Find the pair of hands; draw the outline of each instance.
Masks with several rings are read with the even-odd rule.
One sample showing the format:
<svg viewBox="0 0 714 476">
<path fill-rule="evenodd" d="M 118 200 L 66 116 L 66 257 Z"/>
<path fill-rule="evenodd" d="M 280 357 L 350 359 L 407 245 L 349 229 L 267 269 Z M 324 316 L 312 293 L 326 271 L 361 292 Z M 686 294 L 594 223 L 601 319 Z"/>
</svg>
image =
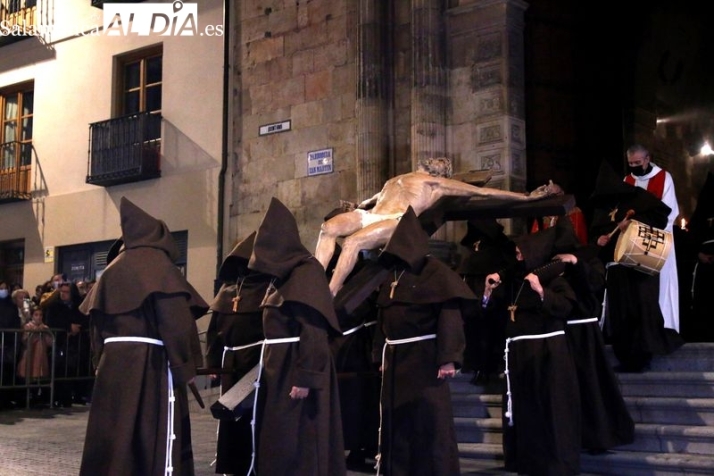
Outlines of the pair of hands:
<svg viewBox="0 0 714 476">
<path fill-rule="evenodd" d="M 293 386 L 289 394 L 290 398 L 295 399 L 306 399 L 309 393 L 309 388 L 303 387 L 299 387 Z"/>
<path fill-rule="evenodd" d="M 492 273 L 487 276 L 485 280 L 484 296 L 488 300 L 493 290 L 500 285 L 501 282 L 499 273 Z M 533 273 L 530 273 L 524 277 L 524 280 L 528 281 L 532 290 L 538 293 L 542 300 L 544 296 L 544 291 L 538 276 Z"/>
</svg>

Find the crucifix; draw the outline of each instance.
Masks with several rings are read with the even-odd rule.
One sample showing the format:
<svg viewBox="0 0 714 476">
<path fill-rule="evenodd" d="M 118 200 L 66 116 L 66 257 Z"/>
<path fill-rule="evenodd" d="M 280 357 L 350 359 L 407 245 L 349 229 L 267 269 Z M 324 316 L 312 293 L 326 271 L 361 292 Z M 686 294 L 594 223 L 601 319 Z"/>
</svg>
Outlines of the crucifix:
<svg viewBox="0 0 714 476">
<path fill-rule="evenodd" d="M 510 311 L 510 320 L 513 322 L 515 322 L 515 311 L 516 311 L 518 306 L 514 303 L 515 304 L 512 304 L 507 307 L 508 311 Z"/>
<path fill-rule="evenodd" d="M 390 284 L 390 291 L 389 295 L 390 299 L 393 299 L 395 290 L 399 283 L 399 281 L 404 273 L 405 269 L 404 271 L 403 269 L 399 276 L 398 278 L 396 274 L 396 273 L 396 269 L 394 272 L 395 279 Z"/>
<path fill-rule="evenodd" d="M 233 302 L 232 310 L 235 314 L 237 312 L 239 303 L 242 298 L 240 295 L 236 295 L 236 296 L 232 298 L 232 304 Z"/>
</svg>

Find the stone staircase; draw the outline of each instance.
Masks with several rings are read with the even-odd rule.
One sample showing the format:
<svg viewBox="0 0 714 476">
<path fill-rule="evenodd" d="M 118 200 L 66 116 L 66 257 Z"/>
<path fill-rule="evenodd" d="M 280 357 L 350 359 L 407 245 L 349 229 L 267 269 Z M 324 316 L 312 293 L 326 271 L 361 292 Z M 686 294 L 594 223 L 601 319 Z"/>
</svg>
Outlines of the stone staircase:
<svg viewBox="0 0 714 476">
<path fill-rule="evenodd" d="M 604 454 L 594 455 L 583 452 L 581 459 L 581 474 L 623 476 L 714 475 L 714 343 L 688 343 L 671 355 L 653 358 L 651 370 L 640 374 L 622 373 L 618 375 L 624 397 L 636 424 L 636 437 L 634 443 L 616 448 Z M 490 382 L 482 387 L 469 384 L 470 374 L 464 374 L 451 381 L 454 410 L 463 474 L 511 474 L 503 470 L 501 410 L 502 381 Z M 608 347 L 612 365 L 617 363 Z"/>
</svg>

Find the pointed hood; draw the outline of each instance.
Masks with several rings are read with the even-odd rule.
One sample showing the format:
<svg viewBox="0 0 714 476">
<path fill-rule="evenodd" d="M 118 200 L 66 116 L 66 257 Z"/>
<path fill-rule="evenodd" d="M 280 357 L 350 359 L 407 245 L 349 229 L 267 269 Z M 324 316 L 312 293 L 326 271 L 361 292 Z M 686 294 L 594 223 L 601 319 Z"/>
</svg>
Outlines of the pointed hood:
<svg viewBox="0 0 714 476">
<path fill-rule="evenodd" d="M 667 223 L 668 216 L 671 210 L 667 205 L 645 189 L 628 184 L 617 177 L 612 169 L 607 163 L 603 162 L 600 168 L 595 190 L 591 196 L 590 201 L 595 210 L 591 225 L 595 229 L 614 227 L 624 218 L 628 210 L 634 210 L 633 219 L 657 228 L 664 228 Z M 614 212 L 614 219 L 609 213 Z"/>
<path fill-rule="evenodd" d="M 218 279 L 225 282 L 231 282 L 235 281 L 240 277 L 247 275 L 249 272 L 248 267 L 248 263 L 252 254 L 255 239 L 257 232 L 253 231 L 249 236 L 237 243 L 233 249 L 224 260 L 219 269 Z"/>
<path fill-rule="evenodd" d="M 273 197 L 262 221 L 257 231 L 252 254 L 248 264 L 249 268 L 255 271 L 267 274 L 283 279 L 301 262 L 311 257 L 311 253 L 305 248 L 300 239 L 297 223 L 293 215 L 282 202 Z"/>
<path fill-rule="evenodd" d="M 126 197 L 122 197 L 120 204 L 120 212 L 122 235 L 125 249 L 134 249 L 142 247 L 148 247 L 163 250 L 174 263 L 180 256 L 178 248 L 168 228 L 164 222 L 153 217 L 130 201 Z"/>
<path fill-rule="evenodd" d="M 209 306 L 187 280 L 174 263 L 179 256 L 179 251 L 165 223 L 151 216 L 123 196 L 120 203 L 120 212 L 122 236 L 111 248 L 120 250 L 112 258 L 97 283 L 86 296 L 79 309 L 86 315 L 95 310 L 109 315 L 124 314 L 137 310 L 150 295 L 155 293 L 168 294 L 183 294 L 194 317 L 199 318 L 205 314 Z"/>
<path fill-rule="evenodd" d="M 556 220 L 555 229 L 556 230 L 553 248 L 553 254 L 564 253 L 572 253 L 579 247 L 580 243 L 576 234 L 572 221 L 566 217 L 561 217 L 560 219 Z"/>
<path fill-rule="evenodd" d="M 498 243 L 509 240 L 503 232 L 504 228 L 495 218 L 480 218 L 478 219 L 471 219 L 467 221 L 467 234 L 461 239 L 460 244 L 468 248 L 472 248 L 475 242 L 480 242 L 485 245 Z"/>
<path fill-rule="evenodd" d="M 413 209 L 409 207 L 402 217 L 378 259 L 384 267 L 395 268 L 382 286 L 377 301 L 380 306 L 389 306 L 398 302 L 405 303 L 425 304 L 446 302 L 453 299 L 470 300 L 475 298 L 472 292 L 458 274 L 439 259 L 429 255 L 429 237 L 422 227 Z M 394 295 L 390 296 L 390 284 L 393 280 L 398 282 Z"/>
<path fill-rule="evenodd" d="M 272 292 L 264 299 L 263 306 L 280 307 L 286 302 L 297 302 L 310 307 L 322 315 L 335 332 L 341 333 L 324 268 L 302 244 L 300 240 L 297 224 L 291 212 L 277 199 L 273 197 L 266 213 L 257 231 L 254 242 L 252 255 L 248 264 L 250 270 L 276 277 Z"/>
<path fill-rule="evenodd" d="M 109 265 L 119 254 L 123 249 L 124 241 L 120 238 L 113 243 L 107 253 L 106 264 Z"/>
<path fill-rule="evenodd" d="M 594 207 L 601 208 L 611 208 L 625 200 L 632 197 L 636 192 L 634 186 L 628 184 L 622 180 L 622 177 L 618 176 L 610 164 L 603 160 L 600 165 L 596 181 L 594 190 L 590 197 L 590 202 Z"/>
<path fill-rule="evenodd" d="M 514 240 L 525 260 L 526 270 L 530 271 L 544 264 L 550 260 L 553 254 L 553 248 L 556 236 L 556 228 L 552 227 L 535 233 L 523 235 L 514 239 Z"/>
<path fill-rule="evenodd" d="M 495 272 L 512 264 L 515 259 L 515 244 L 505 235 L 503 226 L 493 218 L 468 219 L 467 226 L 467 232 L 460 242 L 468 250 L 458 267 L 457 273 L 463 275 L 477 275 Z M 474 250 L 474 243 L 479 242 L 478 250 Z"/>
<path fill-rule="evenodd" d="M 418 273 L 422 267 L 426 257 L 429 253 L 429 237 L 423 229 L 413 209 L 409 207 L 400 219 L 398 224 L 380 255 L 379 260 L 386 268 L 395 267 L 408 268 L 411 272 Z"/>
</svg>

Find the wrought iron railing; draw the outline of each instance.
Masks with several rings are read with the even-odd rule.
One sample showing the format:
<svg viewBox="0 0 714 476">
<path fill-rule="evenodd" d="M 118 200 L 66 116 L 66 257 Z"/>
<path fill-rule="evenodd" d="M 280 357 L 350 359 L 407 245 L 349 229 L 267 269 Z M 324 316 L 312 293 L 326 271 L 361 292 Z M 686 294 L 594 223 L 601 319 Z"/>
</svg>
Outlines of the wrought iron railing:
<svg viewBox="0 0 714 476">
<path fill-rule="evenodd" d="M 22 143 L 18 141 L 12 141 L 0 144 L 0 203 L 14 201 L 31 200 L 31 179 L 32 147 L 32 143 Z"/>
<path fill-rule="evenodd" d="M 157 114 L 139 113 L 90 124 L 88 165 L 86 182 L 94 185 L 107 186 L 152 179 L 160 177 L 161 116 Z"/>
<path fill-rule="evenodd" d="M 93 7 L 102 8 L 104 4 L 117 3 L 140 3 L 144 1 L 145 0 L 91 0 L 91 4 Z"/>
<path fill-rule="evenodd" d="M 37 15 L 37 0 L 0 0 L 0 23 L 3 27 L 3 33 L 0 37 L 0 46 L 12 43 L 19 40 L 33 36 L 36 34 L 37 25 L 36 21 Z"/>
</svg>

